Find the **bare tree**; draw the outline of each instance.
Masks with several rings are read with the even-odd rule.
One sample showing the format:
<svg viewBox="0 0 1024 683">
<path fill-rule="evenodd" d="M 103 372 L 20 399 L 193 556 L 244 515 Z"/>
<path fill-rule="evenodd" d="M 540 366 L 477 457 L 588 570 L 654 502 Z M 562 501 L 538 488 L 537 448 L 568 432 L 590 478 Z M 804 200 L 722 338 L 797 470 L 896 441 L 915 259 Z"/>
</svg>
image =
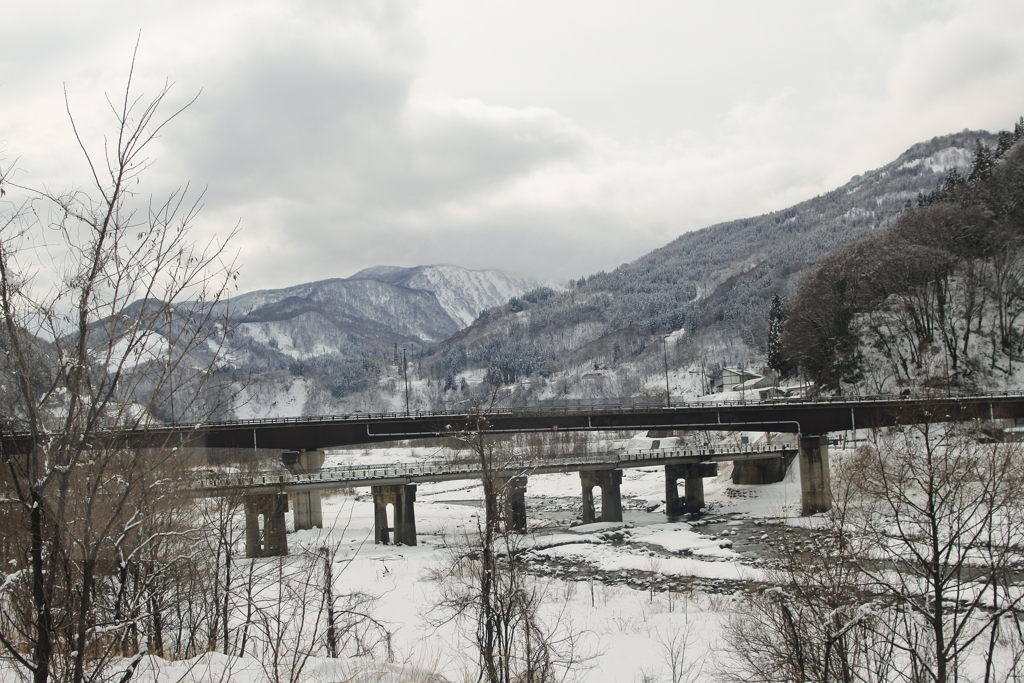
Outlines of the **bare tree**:
<svg viewBox="0 0 1024 683">
<path fill-rule="evenodd" d="M 174 494 L 189 452 L 175 443 L 150 440 L 143 449 L 117 435 L 143 432 L 164 420 L 202 420 L 223 410 L 230 395 L 216 380 L 217 359 L 227 328 L 212 306 L 225 296 L 236 273 L 223 241 L 202 245 L 192 240 L 189 230 L 201 205 L 182 187 L 161 200 L 140 195 L 139 182 L 150 162 L 146 149 L 180 110 L 161 116 L 169 84 L 148 100 L 135 95 L 130 74 L 122 97 L 107 102 L 114 117 L 113 133 L 94 156 L 69 114 L 75 140 L 91 170 L 88 188 L 56 193 L 14 185 L 11 168 L 0 170 L 0 185 L 8 195 L 0 211 L 0 388 L 2 496 L 11 501 L 0 592 L 0 642 L 7 655 L 35 680 L 93 681 L 113 655 L 140 654 L 150 646 L 162 649 L 161 592 L 178 558 L 189 557 L 188 526 L 173 510 L 181 503 Z M 122 681 L 131 677 L 137 657 L 125 668 Z"/>
<path fill-rule="evenodd" d="M 769 574 L 769 586 L 748 597 L 730 614 L 725 631 L 727 645 L 721 651 L 720 677 L 727 681 L 777 682 L 888 681 L 891 666 L 884 639 L 877 635 L 880 609 L 877 596 L 861 590 L 856 566 L 833 546 L 802 550 L 791 544 L 781 555 L 782 566 Z"/>
<path fill-rule="evenodd" d="M 703 671 L 703 657 L 694 655 L 694 643 L 695 639 L 691 622 L 685 621 L 682 625 L 674 624 L 668 633 L 656 632 L 655 637 L 662 655 L 663 661 L 668 665 L 671 683 L 693 683 L 700 678 Z"/>
<path fill-rule="evenodd" d="M 844 533 L 867 587 L 890 601 L 900 618 L 891 620 L 890 641 L 905 657 L 917 680 L 941 682 L 955 680 L 966 661 L 973 657 L 983 657 L 991 664 L 992 654 L 985 655 L 982 645 L 1006 615 L 1016 615 L 1023 599 L 1016 585 L 1017 551 L 1024 543 L 1024 532 L 1019 523 L 1024 485 L 1024 459 L 1017 443 L 978 443 L 982 434 L 975 425 L 923 425 L 881 432 L 873 446 L 859 450 L 858 476 L 850 483 L 853 491 L 844 511 Z"/>
<path fill-rule="evenodd" d="M 484 499 L 484 515 L 479 519 L 476 538 L 465 538 L 465 545 L 453 548 L 450 562 L 434 571 L 432 577 L 441 585 L 440 612 L 431 621 L 437 625 L 454 620 L 470 632 L 478 657 L 477 680 L 489 683 L 543 683 L 567 679 L 575 674 L 588 657 L 580 653 L 581 634 L 573 625 L 568 612 L 569 596 L 564 594 L 561 600 L 552 600 L 548 587 L 529 576 L 522 557 L 521 538 L 510 518 L 510 503 L 517 476 L 525 474 L 522 457 L 509 444 L 488 435 L 487 409 L 479 406 L 472 410 L 465 428 L 453 432 L 453 436 L 469 448 L 480 465 Z"/>
<path fill-rule="evenodd" d="M 770 578 L 775 585 L 750 597 L 732 617 L 727 631 L 732 648 L 724 669 L 728 680 L 763 681 L 902 681 L 946 683 L 983 670 L 985 682 L 1020 679 L 1022 642 L 1018 621 L 1022 599 L 1017 568 L 1024 535 L 1019 523 L 1024 482 L 1024 460 L 1018 444 L 980 442 L 978 425 L 923 425 L 878 431 L 871 446 L 862 447 L 834 470 L 835 503 L 829 527 L 821 537 L 829 541 L 814 548 L 792 546 L 782 554 L 780 572 Z"/>
</svg>

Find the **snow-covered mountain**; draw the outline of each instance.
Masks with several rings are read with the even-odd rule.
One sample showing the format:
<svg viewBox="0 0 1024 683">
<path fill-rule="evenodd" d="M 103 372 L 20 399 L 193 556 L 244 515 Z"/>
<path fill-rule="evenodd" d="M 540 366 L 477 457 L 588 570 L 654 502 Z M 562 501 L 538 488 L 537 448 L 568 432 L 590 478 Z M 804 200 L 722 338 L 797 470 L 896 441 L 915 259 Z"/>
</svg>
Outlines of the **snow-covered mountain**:
<svg viewBox="0 0 1024 683">
<path fill-rule="evenodd" d="M 565 291 L 543 295 L 538 291 L 496 309 L 434 348 L 432 355 L 422 361 L 425 371 L 447 379 L 445 386 L 461 386 L 461 377 L 497 376 L 507 384 L 518 382 L 529 397 L 548 398 L 554 390 L 559 397 L 629 395 L 639 390 L 634 382 L 614 383 L 610 378 L 621 367 L 642 378 L 654 371 L 664 387 L 665 366 L 680 367 L 684 376 L 696 367 L 718 372 L 721 367 L 762 363 L 770 302 L 774 295 L 791 296 L 803 276 L 829 252 L 885 228 L 909 204 L 940 186 L 950 171 L 968 174 L 977 141 L 994 149 L 997 137 L 985 131 L 965 131 L 916 144 L 886 166 L 860 174 L 835 190 L 769 214 L 736 220 L 683 234 L 670 243 L 612 271 L 592 274 L 570 282 Z M 451 392 L 445 400 L 464 400 L 463 392 Z M 669 346 L 664 339 L 672 332 L 677 342 Z"/>
<path fill-rule="evenodd" d="M 218 305 L 236 321 L 226 345 L 225 367 L 248 380 L 246 415 L 330 411 L 335 399 L 372 385 L 386 368 L 393 373 L 399 349 L 407 349 L 413 357 L 426 347 L 441 342 L 473 322 L 482 311 L 505 303 L 539 284 L 491 270 L 476 271 L 449 265 L 403 268 L 384 266 L 366 269 L 349 278 L 335 278 L 278 289 L 247 292 Z"/>
<path fill-rule="evenodd" d="M 292 343 L 316 329 L 327 334 L 427 343 L 443 340 L 462 327 L 440 304 L 432 292 L 393 285 L 373 280 L 331 279 L 278 290 L 265 290 L 235 297 L 226 304 L 240 324 L 242 331 L 267 330 L 270 336 L 260 335 L 262 341 L 276 340 L 279 348 L 293 347 L 298 355 L 321 355 L 332 352 L 309 347 L 302 349 Z"/>
<path fill-rule="evenodd" d="M 557 291 L 491 271 L 474 271 L 442 265 L 407 268 L 381 266 L 365 269 L 351 277 L 241 295 L 229 303 L 242 322 L 230 346 L 232 365 L 259 380 L 247 389 L 249 401 L 236 407 L 238 415 L 307 414 L 394 410 L 403 404 L 405 382 L 410 381 L 414 407 L 432 408 L 474 398 L 475 387 L 486 390 L 485 376 L 497 377 L 530 398 L 619 396 L 662 391 L 665 374 L 700 383 L 722 366 L 757 363 L 770 301 L 775 294 L 789 295 L 812 266 L 832 250 L 887 227 L 906 205 L 939 186 L 949 170 L 967 171 L 977 139 L 992 147 L 996 137 L 983 131 L 966 131 L 917 144 L 889 164 L 855 177 L 837 189 L 774 213 L 732 221 L 682 235 L 671 243 L 618 268 L 570 281 L 568 289 Z M 409 365 L 401 365 L 403 346 L 409 350 Z M 677 335 L 670 348 L 667 333 Z"/>
<path fill-rule="evenodd" d="M 485 310 L 505 303 L 510 299 L 542 285 L 539 281 L 517 278 L 496 270 L 470 270 L 452 265 L 433 265 L 407 268 L 388 266 L 378 266 L 365 269 L 352 276 L 349 280 L 372 280 L 408 288 L 432 292 L 450 317 L 459 324 L 460 329 L 469 325 Z"/>
</svg>

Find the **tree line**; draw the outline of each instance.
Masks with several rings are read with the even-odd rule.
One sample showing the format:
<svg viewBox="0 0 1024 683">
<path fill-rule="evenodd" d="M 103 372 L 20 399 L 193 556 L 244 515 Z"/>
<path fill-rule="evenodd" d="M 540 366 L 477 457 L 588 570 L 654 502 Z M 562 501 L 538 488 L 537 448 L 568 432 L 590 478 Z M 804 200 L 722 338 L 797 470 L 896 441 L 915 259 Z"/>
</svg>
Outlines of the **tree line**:
<svg viewBox="0 0 1024 683">
<path fill-rule="evenodd" d="M 1024 120 L 1000 134 L 994 151 L 979 141 L 975 146 L 972 167 L 966 178 L 952 168 L 937 191 L 919 195 L 915 206 L 908 206 L 889 228 L 826 255 L 802 282 L 787 310 L 777 370 L 800 372 L 824 391 L 839 391 L 861 385 L 877 393 L 914 387 L 974 392 L 989 385 L 996 377 L 1010 377 L 1024 350 L 1021 326 L 1024 313 L 1024 211 Z"/>
</svg>

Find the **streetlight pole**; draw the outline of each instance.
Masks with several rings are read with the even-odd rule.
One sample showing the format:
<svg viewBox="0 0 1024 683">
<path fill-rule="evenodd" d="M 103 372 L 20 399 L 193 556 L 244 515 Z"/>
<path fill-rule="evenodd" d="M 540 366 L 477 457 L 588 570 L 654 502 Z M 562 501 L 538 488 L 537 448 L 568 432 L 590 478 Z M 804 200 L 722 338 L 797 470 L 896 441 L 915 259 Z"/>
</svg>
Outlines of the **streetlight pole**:
<svg viewBox="0 0 1024 683">
<path fill-rule="evenodd" d="M 672 334 L 663 336 L 664 367 L 666 387 L 666 406 L 671 407 L 669 376 L 668 369 L 667 346 L 667 338 Z"/>
</svg>

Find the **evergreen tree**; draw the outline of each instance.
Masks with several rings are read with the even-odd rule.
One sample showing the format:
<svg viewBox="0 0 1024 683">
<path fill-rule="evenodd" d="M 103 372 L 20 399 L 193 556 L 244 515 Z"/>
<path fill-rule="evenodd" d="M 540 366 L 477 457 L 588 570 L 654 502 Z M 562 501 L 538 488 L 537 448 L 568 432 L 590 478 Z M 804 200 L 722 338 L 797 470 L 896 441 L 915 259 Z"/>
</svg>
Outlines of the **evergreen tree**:
<svg viewBox="0 0 1024 683">
<path fill-rule="evenodd" d="M 1001 159 L 1012 146 L 1015 141 L 1014 135 L 1008 131 L 1000 131 L 998 135 L 998 141 L 995 153 L 995 159 Z"/>
<path fill-rule="evenodd" d="M 776 293 L 772 298 L 769 311 L 767 354 L 768 365 L 780 375 L 785 375 L 789 368 L 782 351 L 781 340 L 782 332 L 785 320 L 785 308 L 783 299 Z"/>
<path fill-rule="evenodd" d="M 972 169 L 968 177 L 968 182 L 977 182 L 989 180 L 992 176 L 996 161 L 991 150 L 978 139 L 975 146 Z"/>
</svg>

